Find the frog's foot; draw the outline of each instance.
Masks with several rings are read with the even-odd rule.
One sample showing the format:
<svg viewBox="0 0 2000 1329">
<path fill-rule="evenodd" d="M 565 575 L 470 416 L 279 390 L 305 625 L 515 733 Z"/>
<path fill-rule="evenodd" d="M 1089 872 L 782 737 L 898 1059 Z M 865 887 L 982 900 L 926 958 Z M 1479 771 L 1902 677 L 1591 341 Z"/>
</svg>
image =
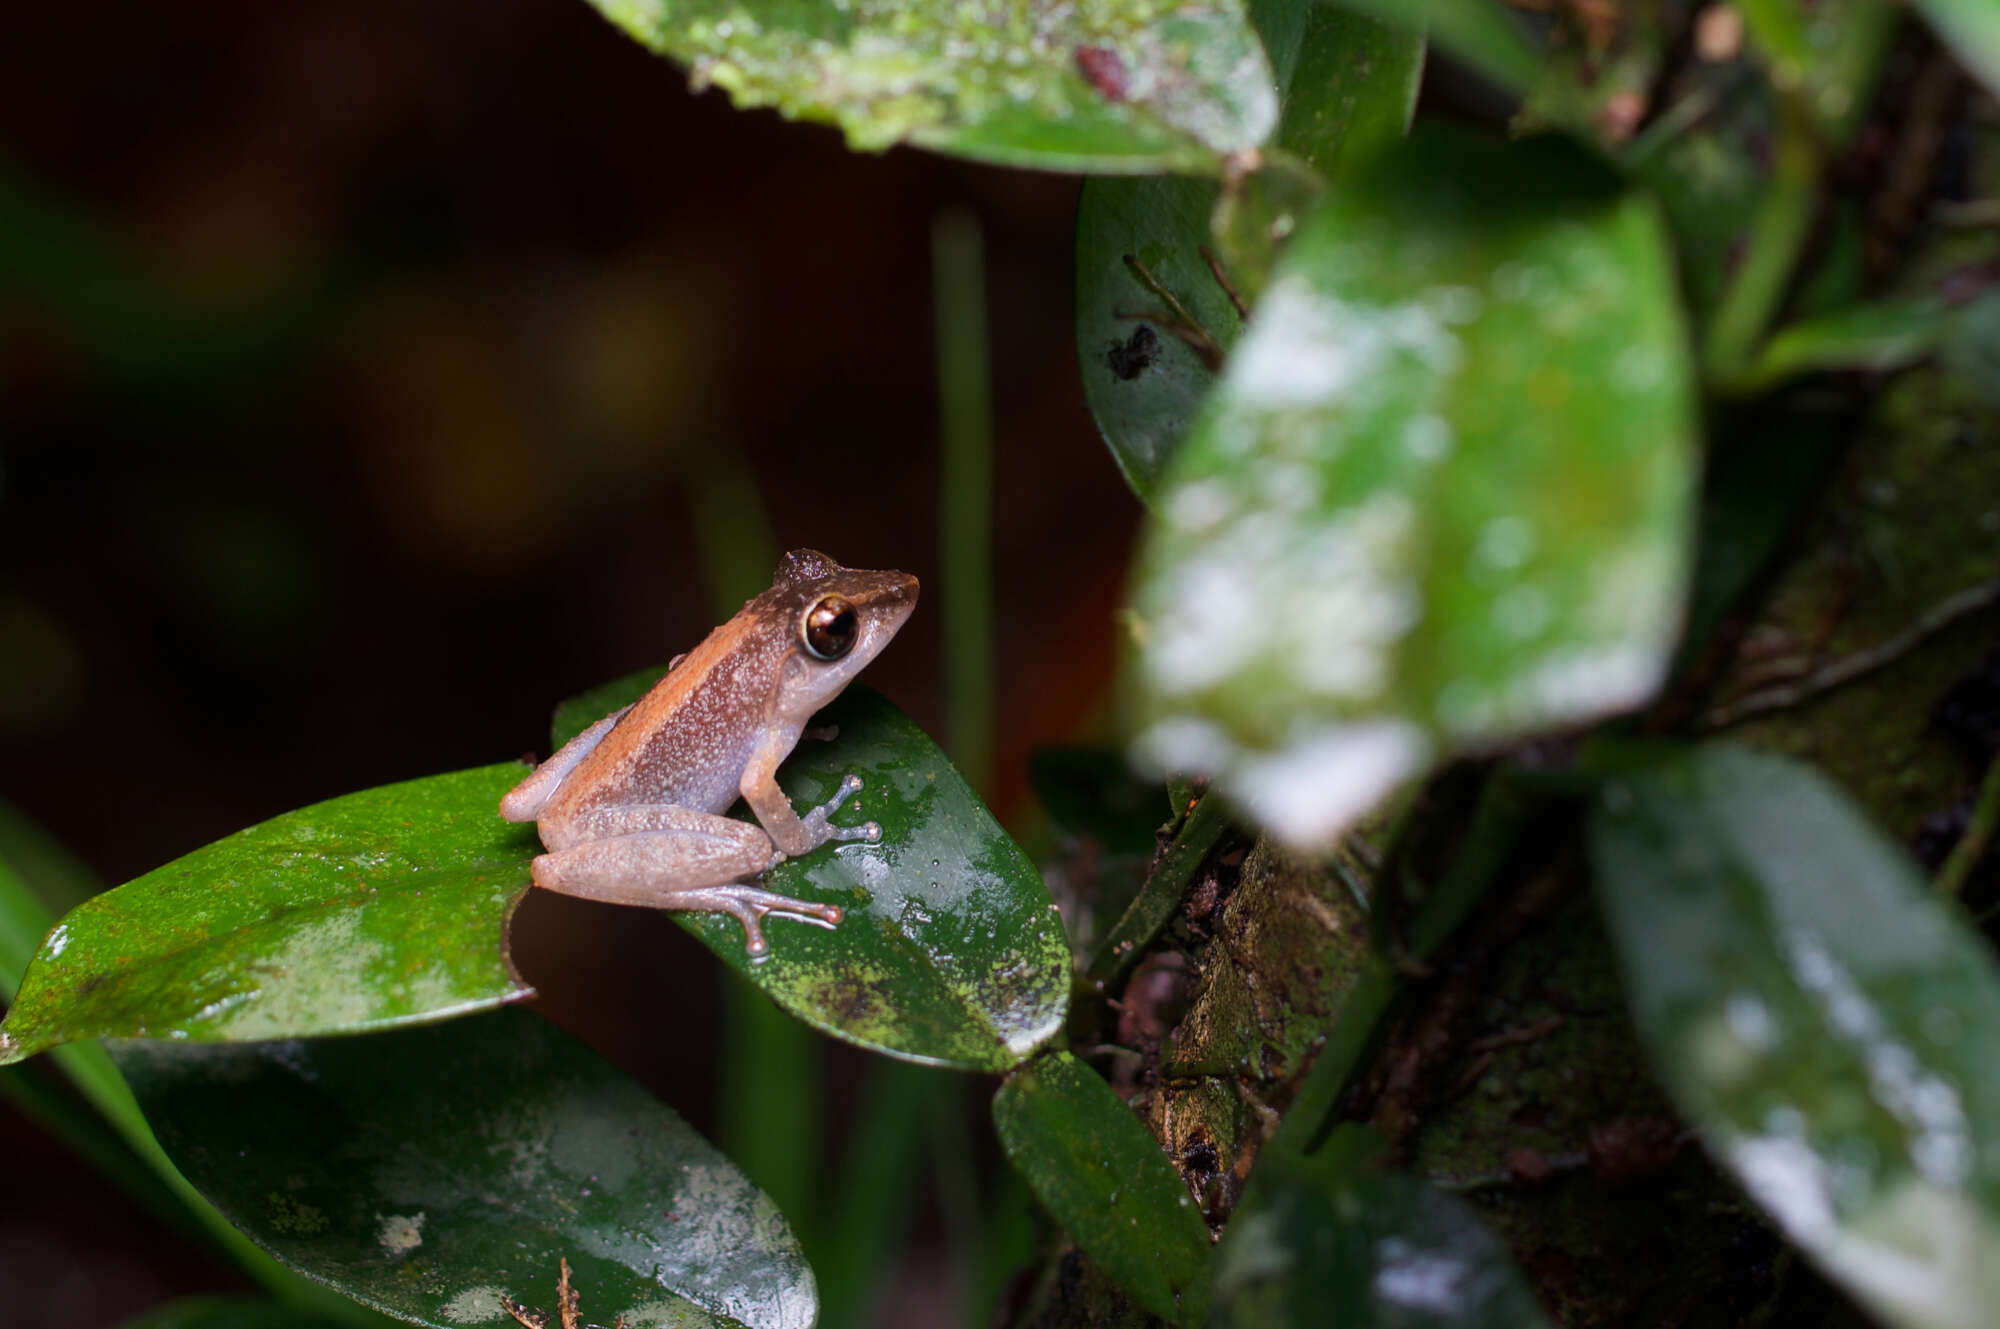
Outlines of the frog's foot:
<svg viewBox="0 0 2000 1329">
<path fill-rule="evenodd" d="M 849 774 L 843 778 L 834 796 L 825 803 L 813 809 L 800 819 L 814 844 L 836 841 L 862 841 L 873 843 L 881 841 L 882 832 L 878 823 L 871 821 L 852 827 L 844 827 L 833 824 L 830 819 L 846 800 L 864 787 L 860 776 Z"/>
<path fill-rule="evenodd" d="M 838 725 L 826 725 L 805 728 L 801 732 L 802 738 L 818 741 L 834 741 L 838 736 L 840 731 Z"/>
<path fill-rule="evenodd" d="M 763 957 L 769 949 L 759 924 L 766 915 L 794 918 L 833 930 L 845 916 L 839 906 L 795 899 L 743 883 L 730 883 L 678 892 L 664 905 L 670 909 L 729 913 L 743 925 L 746 938 L 746 949 L 752 957 Z"/>
</svg>

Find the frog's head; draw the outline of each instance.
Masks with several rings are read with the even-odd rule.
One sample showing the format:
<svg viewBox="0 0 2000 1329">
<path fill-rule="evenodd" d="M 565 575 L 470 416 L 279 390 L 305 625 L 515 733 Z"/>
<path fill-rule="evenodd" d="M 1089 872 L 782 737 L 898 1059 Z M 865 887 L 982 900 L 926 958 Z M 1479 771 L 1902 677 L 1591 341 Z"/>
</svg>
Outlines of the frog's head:
<svg viewBox="0 0 2000 1329">
<path fill-rule="evenodd" d="M 785 673 L 787 710 L 802 718 L 828 703 L 885 647 L 913 611 L 920 591 L 917 577 L 898 571 L 845 568 L 816 550 L 796 550 L 784 555 L 771 588 L 789 611 L 793 644 Z"/>
</svg>

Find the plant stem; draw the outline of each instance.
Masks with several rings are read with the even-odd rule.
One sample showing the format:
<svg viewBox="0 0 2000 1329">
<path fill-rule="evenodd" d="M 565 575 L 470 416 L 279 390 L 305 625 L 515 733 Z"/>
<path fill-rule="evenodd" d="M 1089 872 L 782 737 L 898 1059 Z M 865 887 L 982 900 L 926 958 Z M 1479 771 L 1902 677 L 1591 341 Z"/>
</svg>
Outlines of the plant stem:
<svg viewBox="0 0 2000 1329">
<path fill-rule="evenodd" d="M 1815 52 L 1810 24 L 1795 0 L 1747 0 L 1738 6 L 1770 67 L 1778 115 L 1771 179 L 1750 224 L 1746 250 L 1711 321 L 1704 350 L 1704 365 L 1710 380 L 1725 391 L 1747 391 L 1744 374 L 1789 288 L 1820 202 L 1819 180 L 1828 161 L 1848 144 L 1865 113 L 1899 16 L 1899 7 L 1873 0 L 1850 0 L 1835 17 L 1823 12 L 1809 22 L 1827 25 L 1834 37 L 1830 48 Z"/>
<path fill-rule="evenodd" d="M 1955 897 L 1962 895 L 1965 882 L 1984 858 L 2000 821 L 2000 758 L 1989 762 L 1966 827 L 1937 874 L 1936 885 L 1939 892 Z"/>
<path fill-rule="evenodd" d="M 1304 1155 L 1323 1145 L 1335 1124 L 1332 1114 L 1344 1090 L 1375 1039 L 1383 1017 L 1409 984 L 1393 960 L 1379 948 L 1370 948 L 1363 969 L 1294 1100 L 1263 1151 Z M 1419 906 L 1406 935 L 1411 959 L 1424 960 L 1435 954 L 1476 905 L 1504 863 L 1524 823 L 1543 798 L 1537 789 L 1503 765 L 1491 770 L 1479 794 L 1466 839 L 1435 890 Z"/>
<path fill-rule="evenodd" d="M 1105 938 L 1091 962 L 1086 976 L 1093 982 L 1106 985 L 1116 980 L 1139 956 L 1172 915 L 1193 877 L 1230 824 L 1219 797 L 1210 792 L 1198 801 L 1130 905 Z"/>
<path fill-rule="evenodd" d="M 1704 362 L 1711 378 L 1726 384 L 1740 378 L 1784 297 L 1817 209 L 1821 156 L 1810 124 L 1789 99 L 1781 99 L 1772 175 L 1750 223 L 1745 253 L 1718 305 L 1708 331 Z"/>
<path fill-rule="evenodd" d="M 372 1311 L 283 1267 L 240 1232 L 181 1175 L 158 1143 L 123 1078 L 102 1046 L 94 1042 L 58 1046 L 47 1054 L 111 1130 L 212 1241 L 252 1279 L 289 1306 L 350 1325 L 380 1325 L 386 1323 Z M 55 920 L 8 860 L 0 859 L 0 989 L 17 991 L 29 957 Z M 158 1204 L 161 1196 L 151 1187 L 132 1192 L 150 1208 Z M 107 1169 L 112 1180 L 134 1180 L 125 1167 Z M 18 823 L 12 829 L 17 842 L 23 828 Z"/>
<path fill-rule="evenodd" d="M 926 1139 L 923 1123 L 948 1074 L 879 1057 L 871 1063 L 853 1128 L 849 1132 L 837 1185 L 825 1200 L 828 1221 L 807 1246 L 821 1291 L 820 1329 L 844 1329 L 869 1323 L 870 1301 L 895 1263 L 895 1251 L 913 1215 L 913 1203 L 921 1198 L 920 1163 Z"/>
<path fill-rule="evenodd" d="M 813 1034 L 747 981 L 720 967 L 720 1048 L 716 1077 L 719 1146 L 797 1224 L 803 1225 L 813 1196 L 817 1157 L 821 1067 Z M 688 475 L 690 520 L 699 548 L 713 618 L 724 621 L 767 585 L 778 556 L 777 545 L 751 469 L 737 448 L 721 446 L 708 449 Z"/>
<path fill-rule="evenodd" d="M 978 220 L 967 211 L 953 211 L 940 216 L 933 227 L 934 310 L 942 436 L 940 552 L 948 747 L 953 760 L 976 792 L 989 794 L 993 772 L 993 616 L 991 558 L 992 429 L 982 245 Z"/>
</svg>

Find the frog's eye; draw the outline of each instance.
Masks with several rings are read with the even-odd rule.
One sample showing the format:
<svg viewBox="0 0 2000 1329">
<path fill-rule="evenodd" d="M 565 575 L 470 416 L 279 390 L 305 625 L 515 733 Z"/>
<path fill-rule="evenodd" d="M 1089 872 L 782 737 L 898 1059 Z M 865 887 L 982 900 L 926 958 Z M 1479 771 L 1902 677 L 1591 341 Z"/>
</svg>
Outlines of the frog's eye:
<svg viewBox="0 0 2000 1329">
<path fill-rule="evenodd" d="M 856 642 L 858 627 L 858 617 L 852 604 L 841 595 L 827 595 L 814 604 L 806 613 L 802 627 L 802 638 L 807 651 L 816 658 L 825 661 L 836 660 L 848 653 Z"/>
</svg>

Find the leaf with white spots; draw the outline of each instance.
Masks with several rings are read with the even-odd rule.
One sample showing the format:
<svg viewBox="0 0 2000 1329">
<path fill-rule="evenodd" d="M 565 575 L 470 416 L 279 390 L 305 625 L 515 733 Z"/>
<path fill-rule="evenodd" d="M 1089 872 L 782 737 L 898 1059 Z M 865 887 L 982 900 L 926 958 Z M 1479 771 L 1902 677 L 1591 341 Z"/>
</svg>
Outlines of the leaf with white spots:
<svg viewBox="0 0 2000 1329">
<path fill-rule="evenodd" d="M 1596 888 L 1623 965 L 1635 1024 L 1663 1080 L 1717 1158 L 1807 1255 L 1885 1323 L 1910 1329 L 1981 1329 L 2000 1306 L 2000 977 L 1988 948 L 1938 899 L 1900 848 L 1886 840 L 1818 773 L 1792 760 L 1724 745 L 1656 752 L 1602 784 L 1590 816 L 1590 849 Z"/>
<path fill-rule="evenodd" d="M 1688 570 L 1696 433 L 1692 383 L 1669 251 L 1655 211 L 1578 150 L 1553 139 L 1504 144 L 1428 126 L 1404 145 L 1367 161 L 1301 223 L 1211 399 L 1166 474 L 1135 586 L 1139 758 L 1158 769 L 1212 775 L 1268 829 L 1297 847 L 1324 845 L 1395 786 L 1445 759 L 1639 705 L 1657 688 L 1674 642 Z"/>
<path fill-rule="evenodd" d="M 1110 451 L 1135 493 L 1151 502 L 1163 468 L 1216 379 L 1215 351 L 1228 351 L 1242 326 L 1228 288 L 1218 282 L 1204 255 L 1212 249 L 1231 268 L 1237 294 L 1253 294 L 1273 256 L 1269 228 L 1241 225 L 1262 214 L 1253 202 L 1279 203 L 1287 192 L 1253 172 L 1238 183 L 1245 193 L 1218 211 L 1219 187 L 1214 181 L 1174 176 L 1086 181 L 1078 203 L 1076 329 L 1085 398 Z M 1281 110 L 1275 144 L 1338 185 L 1343 168 L 1401 137 L 1410 122 L 1424 64 L 1424 41 L 1419 33 L 1383 26 L 1324 4 L 1300 5 L 1284 0 L 1255 0 L 1250 8 L 1276 73 Z M 1298 187 L 1298 174 L 1266 159 L 1272 175 Z M 1205 335 L 1214 345 L 1205 353 L 1195 349 Z M 1236 220 L 1215 234 L 1212 221 Z"/>
<path fill-rule="evenodd" d="M 640 43 L 688 65 L 692 84 L 722 87 L 741 108 L 769 106 L 790 117 L 835 123 L 857 150 L 880 151 L 900 142 L 1014 167 L 1127 173 L 1178 170 L 1216 174 L 1225 155 L 1261 145 L 1276 123 L 1277 107 L 1270 66 L 1238 0 L 1110 0 L 1083 6 L 1039 0 L 921 5 L 870 0 L 824 5 L 778 5 L 741 0 L 592 0 L 593 5 Z"/>
<path fill-rule="evenodd" d="M 814 1277 L 776 1206 L 681 1118 L 578 1042 L 526 1011 L 504 1011 L 443 1026 L 351 1039 L 215 1046 L 131 1042 L 112 1045 L 113 1054 L 169 1157 L 230 1221 L 289 1267 L 401 1320 L 448 1329 L 516 1326 L 502 1298 L 554 1315 L 560 1262 L 569 1261 L 586 1322 L 608 1324 L 621 1314 L 629 1329 L 809 1329 L 818 1313 Z"/>
<path fill-rule="evenodd" d="M 506 824 L 496 814 L 497 801 L 525 772 L 519 764 L 507 763 L 361 791 L 280 816 L 206 846 L 75 908 L 44 939 L 0 1028 L 0 1064 L 62 1043 L 91 1037 L 250 1040 L 362 1031 L 457 1016 L 533 994 L 512 968 L 506 941 L 507 920 L 528 883 L 527 860 L 535 844 L 532 829 Z"/>
</svg>

